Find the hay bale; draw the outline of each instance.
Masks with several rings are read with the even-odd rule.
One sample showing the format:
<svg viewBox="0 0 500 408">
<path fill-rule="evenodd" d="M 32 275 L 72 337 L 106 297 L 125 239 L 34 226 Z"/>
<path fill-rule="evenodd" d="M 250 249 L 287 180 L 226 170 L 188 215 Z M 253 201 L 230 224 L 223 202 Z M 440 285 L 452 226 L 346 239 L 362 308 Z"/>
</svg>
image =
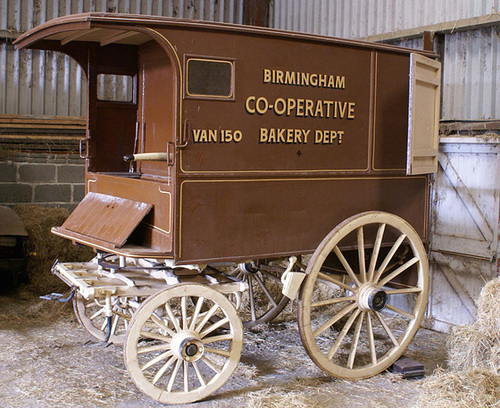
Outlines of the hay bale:
<svg viewBox="0 0 500 408">
<path fill-rule="evenodd" d="M 482 288 L 477 304 L 477 322 L 481 331 L 493 335 L 499 335 L 500 331 L 500 279 L 498 278 L 490 281 Z"/>
<path fill-rule="evenodd" d="M 463 371 L 455 372 L 438 369 L 433 375 L 424 381 L 421 394 L 418 403 L 418 407 L 433 408 L 447 408 L 451 407 L 456 408 L 488 408 L 500 406 L 500 376 L 487 371 L 477 369 L 468 371 Z"/>
<path fill-rule="evenodd" d="M 447 344 L 448 350 L 448 364 L 450 369 L 454 371 L 467 371 L 475 369 L 481 369 L 496 374 L 500 374 L 500 332 L 492 333 L 484 328 L 479 320 L 474 323 L 466 326 L 459 326 L 454 328 Z"/>
<path fill-rule="evenodd" d="M 449 371 L 439 369 L 423 383 L 420 397 L 417 406 L 422 408 L 475 407 L 500 407 L 500 279 L 494 279 L 486 284 L 481 291 L 477 304 L 478 310 L 476 322 L 470 325 L 454 327 L 447 344 Z"/>
<path fill-rule="evenodd" d="M 27 245 L 27 250 L 29 254 L 28 260 L 27 271 L 29 282 L 28 289 L 38 295 L 44 294 L 55 291 L 59 291 L 67 289 L 66 285 L 51 273 L 51 267 L 57 258 L 62 261 L 88 261 L 94 256 L 93 252 L 90 248 L 84 247 L 78 247 L 74 245 L 69 241 L 54 235 L 50 231 L 52 227 L 61 225 L 69 215 L 68 210 L 61 208 L 57 208 L 34 205 L 18 205 L 12 208 L 21 218 L 28 233 L 29 239 Z"/>
</svg>

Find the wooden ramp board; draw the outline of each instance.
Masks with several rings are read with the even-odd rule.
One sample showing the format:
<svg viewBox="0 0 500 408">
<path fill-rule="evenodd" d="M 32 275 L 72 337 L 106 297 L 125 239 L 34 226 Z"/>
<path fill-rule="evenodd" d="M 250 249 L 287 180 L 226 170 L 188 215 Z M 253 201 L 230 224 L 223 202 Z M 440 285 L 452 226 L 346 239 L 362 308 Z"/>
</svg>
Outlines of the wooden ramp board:
<svg viewBox="0 0 500 408">
<path fill-rule="evenodd" d="M 144 217 L 151 209 L 153 205 L 137 201 L 92 192 L 87 194 L 84 198 L 63 224 L 59 230 L 65 230 L 110 244 L 115 247 L 122 247 L 125 243 L 130 235 L 135 229 Z"/>
</svg>

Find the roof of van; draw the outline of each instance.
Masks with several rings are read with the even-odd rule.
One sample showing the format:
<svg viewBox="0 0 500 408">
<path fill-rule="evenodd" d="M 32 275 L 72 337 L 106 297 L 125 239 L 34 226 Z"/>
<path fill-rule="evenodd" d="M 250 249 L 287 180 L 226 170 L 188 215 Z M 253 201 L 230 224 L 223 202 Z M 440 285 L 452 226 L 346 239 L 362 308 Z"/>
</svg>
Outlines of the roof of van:
<svg viewBox="0 0 500 408">
<path fill-rule="evenodd" d="M 152 30 L 179 27 L 197 30 L 220 31 L 270 37 L 293 38 L 298 40 L 347 45 L 356 47 L 377 49 L 404 53 L 417 52 L 434 58 L 438 57 L 434 52 L 397 47 L 392 45 L 344 39 L 332 37 L 266 28 L 262 27 L 205 21 L 174 18 L 159 16 L 93 12 L 63 16 L 49 21 L 26 32 L 16 39 L 14 43 L 17 48 L 38 48 L 37 43 L 42 40 L 56 41 L 59 45 L 64 45 L 74 41 L 97 42 L 102 46 L 110 44 L 120 44 L 139 45 L 152 39 Z"/>
</svg>

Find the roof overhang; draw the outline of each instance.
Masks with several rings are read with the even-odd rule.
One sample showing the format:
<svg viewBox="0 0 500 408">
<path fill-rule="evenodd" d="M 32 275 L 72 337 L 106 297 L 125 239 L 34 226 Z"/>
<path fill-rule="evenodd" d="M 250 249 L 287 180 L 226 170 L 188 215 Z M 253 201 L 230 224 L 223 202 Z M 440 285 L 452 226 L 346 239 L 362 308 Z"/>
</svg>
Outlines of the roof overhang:
<svg viewBox="0 0 500 408">
<path fill-rule="evenodd" d="M 28 48 L 60 51 L 64 47 L 76 42 L 86 42 L 96 43 L 102 46 L 113 44 L 140 45 L 152 39 L 145 28 L 153 23 L 142 16 L 122 14 L 86 13 L 64 16 L 47 22 L 28 31 L 20 36 L 13 44 L 19 49 Z"/>
</svg>

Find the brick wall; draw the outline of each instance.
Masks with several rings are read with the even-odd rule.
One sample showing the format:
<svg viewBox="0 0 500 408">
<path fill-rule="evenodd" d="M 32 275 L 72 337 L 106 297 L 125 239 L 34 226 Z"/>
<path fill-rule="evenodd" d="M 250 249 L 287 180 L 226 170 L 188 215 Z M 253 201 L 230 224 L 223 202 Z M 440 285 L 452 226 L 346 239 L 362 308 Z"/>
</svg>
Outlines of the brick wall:
<svg viewBox="0 0 500 408">
<path fill-rule="evenodd" d="M 69 153 L 58 154 L 42 153 L 21 153 L 17 152 L 0 158 L 0 204 L 11 205 L 26 203 L 54 206 L 65 207 L 72 211 L 83 197 L 85 188 L 84 179 L 84 160 L 77 155 Z"/>
<path fill-rule="evenodd" d="M 52 206 L 65 207 L 72 210 L 84 196 L 84 160 L 79 157 L 79 140 L 85 136 L 86 118 L 58 117 L 29 117 L 13 115 L 0 115 L 0 204 L 4 204 L 9 206 L 26 203 Z"/>
</svg>

